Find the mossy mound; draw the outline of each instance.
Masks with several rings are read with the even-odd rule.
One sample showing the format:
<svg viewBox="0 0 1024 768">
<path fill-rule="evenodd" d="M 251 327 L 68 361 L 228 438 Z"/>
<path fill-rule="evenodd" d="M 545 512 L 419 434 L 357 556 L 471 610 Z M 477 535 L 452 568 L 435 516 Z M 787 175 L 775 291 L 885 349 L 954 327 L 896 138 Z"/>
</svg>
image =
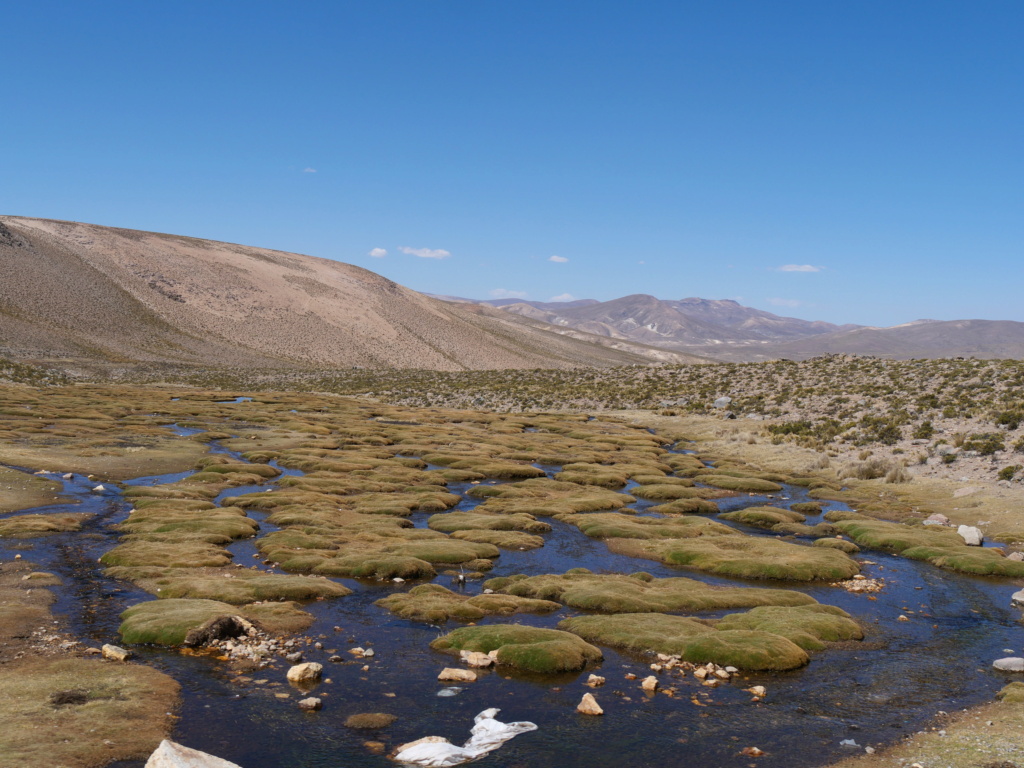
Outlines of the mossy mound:
<svg viewBox="0 0 1024 768">
<path fill-rule="evenodd" d="M 860 546 L 897 553 L 909 559 L 926 561 L 936 566 L 963 573 L 1009 577 L 1024 577 L 1024 563 L 1007 559 L 1000 550 L 966 546 L 962 537 L 954 531 L 943 529 L 932 526 L 908 525 L 877 520 L 861 516 L 834 521 L 834 527 L 849 536 Z"/>
<path fill-rule="evenodd" d="M 0 520 L 0 538 L 31 538 L 61 532 L 77 531 L 81 529 L 81 523 L 91 515 L 87 513 L 55 513 L 51 514 L 30 514 L 18 515 Z"/>
<path fill-rule="evenodd" d="M 739 536 L 736 532 L 723 524 L 701 517 L 690 517 L 660 518 L 632 516 L 616 513 L 595 513 L 597 514 L 559 516 L 560 520 L 576 526 L 586 535 L 592 538 L 607 539 L 619 538 L 634 539 L 679 539 L 712 535 L 723 536 Z"/>
<path fill-rule="evenodd" d="M 595 574 L 585 569 L 575 569 L 562 575 L 518 576 L 494 578 L 484 583 L 484 587 L 506 594 L 555 601 L 577 609 L 613 613 L 632 613 L 721 610 L 770 605 L 775 606 L 799 606 L 816 604 L 813 598 L 805 594 L 789 590 L 717 586 L 682 577 L 654 579 L 645 574 L 627 575 Z"/>
<path fill-rule="evenodd" d="M 837 549 L 848 554 L 855 554 L 861 552 L 860 548 L 855 543 L 841 538 L 830 537 L 817 539 L 813 542 L 813 546 Z"/>
<path fill-rule="evenodd" d="M 360 713 L 351 715 L 344 722 L 345 727 L 355 729 L 361 729 L 370 730 L 383 728 L 391 725 L 398 719 L 395 715 L 384 713 Z"/>
<path fill-rule="evenodd" d="M 207 599 L 238 605 L 267 600 L 306 600 L 341 597 L 351 594 L 351 590 L 344 586 L 323 578 L 267 573 L 243 569 L 203 569 L 136 567 L 111 567 L 105 572 L 108 577 L 131 581 L 148 592 L 162 599 L 177 598 Z"/>
<path fill-rule="evenodd" d="M 827 642 L 832 642 L 863 639 L 863 629 L 846 612 L 836 607 L 818 604 L 802 606 L 760 606 L 746 612 L 727 615 L 714 624 L 717 630 L 751 630 L 779 635 L 788 639 L 806 651 L 822 650 Z"/>
<path fill-rule="evenodd" d="M 544 478 L 495 486 L 487 485 L 478 486 L 469 491 L 469 495 L 487 499 L 484 504 L 476 509 L 476 513 L 493 513 L 506 515 L 519 514 L 543 516 L 620 509 L 635 501 L 635 497 L 594 487 L 582 487 L 576 483 Z"/>
<path fill-rule="evenodd" d="M 1024 682 L 1013 682 L 1003 687 L 996 695 L 996 698 L 1007 703 L 1024 704 Z"/>
<path fill-rule="evenodd" d="M 513 531 L 521 531 L 534 534 L 551 532 L 551 524 L 537 520 L 533 515 L 520 513 L 505 514 L 457 511 L 430 516 L 427 523 L 431 529 L 447 533 L 470 530 Z"/>
<path fill-rule="evenodd" d="M 859 565 L 845 554 L 837 550 L 800 545 L 768 538 L 736 535 L 732 536 L 704 536 L 688 539 L 609 539 L 608 546 L 615 552 L 631 556 L 658 560 L 667 564 L 691 568 L 725 576 L 753 579 L 773 579 L 799 581 L 838 580 L 849 578 L 859 571 Z"/>
<path fill-rule="evenodd" d="M 461 530 L 450 534 L 453 539 L 490 544 L 500 548 L 519 551 L 535 549 L 545 546 L 543 537 L 519 531 L 471 530 Z"/>
<path fill-rule="evenodd" d="M 223 548 L 201 540 L 185 541 L 151 541 L 132 538 L 106 553 L 100 559 L 101 563 L 107 566 L 130 566 L 135 567 L 146 566 L 180 568 L 220 567 L 231 563 L 231 555 Z M 169 539 L 174 534 L 165 534 Z"/>
<path fill-rule="evenodd" d="M 236 507 L 190 509 L 179 507 L 167 508 L 161 505 L 145 507 L 133 511 L 127 520 L 118 527 L 126 533 L 143 534 L 201 533 L 210 535 L 209 541 L 217 540 L 221 543 L 254 536 L 259 529 L 258 523 L 246 516 L 244 510 Z"/>
<path fill-rule="evenodd" d="M 603 658 L 602 652 L 573 633 L 519 625 L 486 625 L 460 628 L 433 641 L 430 647 L 441 652 L 456 653 L 463 650 L 487 653 L 497 651 L 497 664 L 528 672 L 548 674 L 581 670 L 589 664 L 600 662 Z"/>
<path fill-rule="evenodd" d="M 693 497 L 692 492 L 689 487 L 671 484 L 650 484 L 648 485 L 639 485 L 630 489 L 631 494 L 640 498 L 656 501 L 672 501 L 682 499 L 689 499 Z"/>
<path fill-rule="evenodd" d="M 411 556 L 372 554 L 366 555 L 353 555 L 338 557 L 324 557 L 315 562 L 311 560 L 300 563 L 298 558 L 280 563 L 282 568 L 304 572 L 310 572 L 321 575 L 386 580 L 397 578 L 409 579 L 432 578 L 436 575 L 436 571 L 430 563 Z"/>
<path fill-rule="evenodd" d="M 789 670 L 805 665 L 809 659 L 805 651 L 785 637 L 761 631 L 718 630 L 706 623 L 692 618 L 666 615 L 658 613 L 603 616 L 584 616 L 568 619 L 558 623 L 560 627 L 593 642 L 639 652 L 654 652 L 680 656 L 683 660 L 695 663 L 714 663 L 721 666 L 732 666 L 747 670 Z"/>
<path fill-rule="evenodd" d="M 812 516 L 821 514 L 823 508 L 821 504 L 817 502 L 801 502 L 790 505 L 790 509 L 805 515 Z"/>
<path fill-rule="evenodd" d="M 409 592 L 393 594 L 374 603 L 403 618 L 434 623 L 442 623 L 448 620 L 467 621 L 476 621 L 487 615 L 509 615 L 520 612 L 549 612 L 561 608 L 560 604 L 552 601 L 496 594 L 471 596 L 459 595 L 438 584 L 424 584 L 413 588 Z"/>
<path fill-rule="evenodd" d="M 122 622 L 118 630 L 125 643 L 151 643 L 165 645 L 179 645 L 183 643 L 188 632 L 222 616 L 242 616 L 269 632 L 296 632 L 312 624 L 313 617 L 297 608 L 294 603 L 278 603 L 266 605 L 233 606 L 222 602 L 210 600 L 168 599 L 140 603 L 121 613 Z"/>
<path fill-rule="evenodd" d="M 782 486 L 775 482 L 752 477 L 737 477 L 721 474 L 713 474 L 705 475 L 701 474 L 696 479 L 701 483 L 722 489 L 739 492 L 766 493 L 774 493 L 782 490 Z"/>
<path fill-rule="evenodd" d="M 818 523 L 812 526 L 801 523 L 794 522 L 792 523 L 780 523 L 771 527 L 771 531 L 778 534 L 817 539 L 823 537 L 834 536 L 837 532 L 835 528 L 827 523 Z"/>
<path fill-rule="evenodd" d="M 717 505 L 712 501 L 700 498 L 685 498 L 668 503 L 651 507 L 649 511 L 659 514 L 666 515 L 676 515 L 695 514 L 708 515 L 718 513 L 719 509 Z"/>
<path fill-rule="evenodd" d="M 802 523 L 806 519 L 803 514 L 791 510 L 767 506 L 756 506 L 720 515 L 720 519 L 727 520 L 758 528 L 769 529 L 781 523 Z"/>
</svg>

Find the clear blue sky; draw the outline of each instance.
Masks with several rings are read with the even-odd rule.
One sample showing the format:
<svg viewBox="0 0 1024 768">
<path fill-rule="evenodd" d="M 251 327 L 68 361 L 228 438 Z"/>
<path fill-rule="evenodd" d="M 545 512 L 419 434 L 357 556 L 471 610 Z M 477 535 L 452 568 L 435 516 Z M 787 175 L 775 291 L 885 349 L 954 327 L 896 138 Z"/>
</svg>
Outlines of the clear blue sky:
<svg viewBox="0 0 1024 768">
<path fill-rule="evenodd" d="M 604 300 L 631 293 L 737 299 L 751 306 L 811 319 L 886 325 L 922 318 L 1024 319 L 1024 2 L 979 0 L 787 1 L 364 0 L 357 2 L 96 2 L 10 2 L 4 10 L 0 81 L 0 212 L 183 234 L 301 252 L 362 265 L 417 290 L 482 298 L 504 290 L 542 301 L 565 294 Z"/>
</svg>

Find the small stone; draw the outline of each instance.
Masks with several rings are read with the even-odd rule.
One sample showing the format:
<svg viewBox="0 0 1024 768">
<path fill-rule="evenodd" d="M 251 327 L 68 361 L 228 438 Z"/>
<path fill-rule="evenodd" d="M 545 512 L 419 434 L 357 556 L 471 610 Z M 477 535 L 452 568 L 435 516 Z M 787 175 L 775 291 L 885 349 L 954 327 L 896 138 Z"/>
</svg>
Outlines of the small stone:
<svg viewBox="0 0 1024 768">
<path fill-rule="evenodd" d="M 480 652 L 463 650 L 460 654 L 460 659 L 470 667 L 479 668 L 486 668 L 491 666 L 496 662 L 493 658 L 487 654 Z"/>
<path fill-rule="evenodd" d="M 299 709 L 306 711 L 319 711 L 322 707 L 322 700 L 317 697 L 311 697 L 300 700 L 298 704 Z"/>
<path fill-rule="evenodd" d="M 303 658 L 303 654 L 300 652 L 295 652 L 284 655 L 285 660 L 292 664 L 297 664 L 301 662 Z"/>
<path fill-rule="evenodd" d="M 767 689 L 763 686 L 757 685 L 744 690 L 750 693 L 754 696 L 760 699 L 765 697 L 767 693 Z"/>
<path fill-rule="evenodd" d="M 605 684 L 606 680 L 605 677 L 594 674 L 590 674 L 585 684 L 591 687 L 599 687 Z"/>
<path fill-rule="evenodd" d="M 1024 590 L 1021 590 L 1014 593 L 1011 597 L 1011 604 L 1018 606 L 1024 606 Z M 1013 553 L 1016 554 L 1021 554 L 1019 553 Z"/>
<path fill-rule="evenodd" d="M 371 648 L 367 648 L 369 649 L 364 650 L 363 655 L 364 658 L 369 658 L 375 656 L 375 651 Z"/>
<path fill-rule="evenodd" d="M 577 707 L 577 711 L 582 714 L 589 715 L 603 715 L 604 713 L 603 709 L 599 706 L 596 700 L 591 693 L 585 693 Z"/>
<path fill-rule="evenodd" d="M 752 757 L 756 757 L 763 756 L 765 752 L 757 747 L 746 747 L 741 750 L 741 754 L 745 756 Z"/>
<path fill-rule="evenodd" d="M 641 684 L 642 690 L 653 693 L 658 689 L 659 682 L 656 676 L 651 675 L 644 679 Z"/>
<path fill-rule="evenodd" d="M 383 754 L 386 749 L 386 745 L 382 742 L 376 741 L 367 741 L 363 743 L 364 747 L 373 754 L 377 754 L 378 755 Z"/>
<path fill-rule="evenodd" d="M 901 615 L 897 617 L 897 621 L 902 622 L 909 622 L 910 620 L 907 616 L 903 615 Z"/>
<path fill-rule="evenodd" d="M 451 668 L 444 668 L 438 676 L 438 681 L 467 682 L 475 682 L 477 679 L 477 674 L 471 670 L 467 670 Z"/>
<path fill-rule="evenodd" d="M 123 662 L 129 659 L 132 655 L 130 651 L 115 645 L 108 644 L 104 644 L 101 649 L 102 656 L 107 659 L 120 662 Z"/>
</svg>

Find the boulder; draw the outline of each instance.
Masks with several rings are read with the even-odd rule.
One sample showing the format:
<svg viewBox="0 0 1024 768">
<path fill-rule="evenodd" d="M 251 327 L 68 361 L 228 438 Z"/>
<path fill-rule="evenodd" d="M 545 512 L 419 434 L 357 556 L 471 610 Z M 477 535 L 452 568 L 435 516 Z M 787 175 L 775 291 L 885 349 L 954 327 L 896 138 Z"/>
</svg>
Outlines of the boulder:
<svg viewBox="0 0 1024 768">
<path fill-rule="evenodd" d="M 957 530 L 958 534 L 962 537 L 968 546 L 981 546 L 984 539 L 982 531 L 978 528 L 972 526 L 960 525 Z"/>
<path fill-rule="evenodd" d="M 1011 596 L 1011 603 L 1016 606 L 1024 606 L 1024 589 L 1016 592 Z"/>
<path fill-rule="evenodd" d="M 950 521 L 948 517 L 939 513 L 934 513 L 923 521 L 923 525 L 933 525 L 946 526 L 950 525 Z"/>
<path fill-rule="evenodd" d="M 123 662 L 129 659 L 132 655 L 130 651 L 115 645 L 105 644 L 101 647 L 102 657 L 115 661 Z"/>
<path fill-rule="evenodd" d="M 1005 657 L 997 660 L 993 662 L 993 667 L 999 670 L 1009 672 L 1024 672 L 1024 658 L 1018 657 Z"/>
<path fill-rule="evenodd" d="M 438 681 L 471 682 L 477 681 L 477 675 L 474 671 L 454 668 L 444 668 L 438 676 Z"/>
<path fill-rule="evenodd" d="M 720 409 L 724 409 L 728 407 L 732 402 L 732 398 L 728 396 L 724 396 L 716 399 L 713 404 L 715 408 Z"/>
<path fill-rule="evenodd" d="M 495 663 L 495 659 L 485 653 L 474 651 L 468 651 L 464 650 L 460 652 L 460 659 L 470 667 L 481 668 L 486 668 L 491 666 Z"/>
<path fill-rule="evenodd" d="M 298 704 L 299 709 L 306 711 L 316 711 L 322 709 L 322 700 L 317 697 L 309 697 L 299 701 Z"/>
<path fill-rule="evenodd" d="M 191 749 L 166 739 L 165 738 L 151 755 L 146 763 L 144 768 L 242 768 L 236 764 L 197 750 Z"/>
<path fill-rule="evenodd" d="M 589 693 L 585 693 L 577 707 L 577 711 L 582 714 L 591 715 L 603 715 L 604 713 L 603 709 L 599 706 L 594 696 Z"/>
<path fill-rule="evenodd" d="M 287 673 L 287 678 L 290 682 L 299 683 L 312 683 L 320 680 L 323 668 L 321 664 L 314 662 L 308 662 L 292 666 Z"/>
<path fill-rule="evenodd" d="M 1007 555 L 1007 559 L 1011 561 L 1020 562 L 1024 561 L 1024 552 L 1016 551 Z"/>
</svg>

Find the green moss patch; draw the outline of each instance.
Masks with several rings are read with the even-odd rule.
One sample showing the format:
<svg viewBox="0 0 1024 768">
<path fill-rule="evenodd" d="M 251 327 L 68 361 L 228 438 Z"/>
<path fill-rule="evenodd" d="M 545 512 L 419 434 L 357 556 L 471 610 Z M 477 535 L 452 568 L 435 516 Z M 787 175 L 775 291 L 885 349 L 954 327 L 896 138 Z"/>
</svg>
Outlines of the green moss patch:
<svg viewBox="0 0 1024 768">
<path fill-rule="evenodd" d="M 497 664 L 528 672 L 548 674 L 581 670 L 589 664 L 601 661 L 603 657 L 601 651 L 574 634 L 562 631 L 517 625 L 487 625 L 460 628 L 432 642 L 431 647 L 436 650 L 455 654 L 463 650 L 487 653 L 497 651 Z"/>
<path fill-rule="evenodd" d="M 534 534 L 551 532 L 551 525 L 542 521 L 538 521 L 533 515 L 521 513 L 502 514 L 481 512 L 456 511 L 432 516 L 428 519 L 428 527 L 434 530 L 450 533 L 457 531 L 479 530 L 500 531 L 521 531 Z"/>
<path fill-rule="evenodd" d="M 832 642 L 863 639 L 863 629 L 846 612 L 836 607 L 818 604 L 802 606 L 761 606 L 744 613 L 729 614 L 714 624 L 718 630 L 750 630 L 770 633 L 787 638 L 806 651 L 822 650 L 827 642 Z"/>
<path fill-rule="evenodd" d="M 802 523 L 807 518 L 802 514 L 791 510 L 767 506 L 755 506 L 732 512 L 722 514 L 719 518 L 758 528 L 771 529 L 776 525 L 782 523 Z"/>
<path fill-rule="evenodd" d="M 85 513 L 52 513 L 50 514 L 29 514 L 17 515 L 0 520 L 0 538 L 32 538 L 50 534 L 80 530 L 82 522 L 92 515 Z"/>
<path fill-rule="evenodd" d="M 350 589 L 327 579 L 269 573 L 244 569 L 213 568 L 209 569 L 130 567 L 113 567 L 106 570 L 108 576 L 133 582 L 146 591 L 162 599 L 177 598 L 207 599 L 238 605 L 270 600 L 306 600 L 341 597 L 352 593 Z"/>
<path fill-rule="evenodd" d="M 488 615 L 509 615 L 520 612 L 549 612 L 561 608 L 558 602 L 497 594 L 470 596 L 457 594 L 440 585 L 424 584 L 415 587 L 408 592 L 395 594 L 377 601 L 376 605 L 383 607 L 403 618 L 434 623 L 442 623 L 450 619 L 460 621 L 476 621 Z"/>
<path fill-rule="evenodd" d="M 597 513 L 585 515 L 571 515 L 559 516 L 560 520 L 576 526 L 586 535 L 593 538 L 608 539 L 622 538 L 633 539 L 679 539 L 712 535 L 719 536 L 740 536 L 735 531 L 723 524 L 701 517 L 687 517 L 663 518 L 632 516 L 616 513 Z"/>
<path fill-rule="evenodd" d="M 701 475 L 696 478 L 699 482 L 718 488 L 731 491 L 759 493 L 774 493 L 782 490 L 782 486 L 772 481 L 751 477 L 736 477 L 720 474 L 711 474 L 707 475 Z"/>
<path fill-rule="evenodd" d="M 849 578 L 859 571 L 859 565 L 845 554 L 837 550 L 799 545 L 762 537 L 738 536 L 702 536 L 688 539 L 610 539 L 607 544 L 615 552 L 632 556 L 658 560 L 667 564 L 690 568 L 726 576 L 750 579 L 773 579 L 799 581 L 838 580 Z"/>
<path fill-rule="evenodd" d="M 139 643 L 151 643 L 165 645 L 179 645 L 183 643 L 188 632 L 222 616 L 241 616 L 253 622 L 266 631 L 273 633 L 289 633 L 299 631 L 309 626 L 314 619 L 311 615 L 301 610 L 293 603 L 279 603 L 243 606 L 239 607 L 212 600 L 186 599 L 167 599 L 140 603 L 121 613 L 122 622 L 118 630 L 124 642 L 132 644 Z"/>
<path fill-rule="evenodd" d="M 690 618 L 653 613 L 623 615 L 574 617 L 560 622 L 559 627 L 593 642 L 638 652 L 653 652 L 680 656 L 683 660 L 695 663 L 712 663 L 748 670 L 789 670 L 805 665 L 809 659 L 805 651 L 789 640 L 781 636 L 761 631 L 719 631 L 705 622 Z"/>
<path fill-rule="evenodd" d="M 715 586 L 684 577 L 653 579 L 645 574 L 631 575 L 594 574 L 585 569 L 575 569 L 562 575 L 518 576 L 494 578 L 484 583 L 484 587 L 506 594 L 555 601 L 577 609 L 613 613 L 631 613 L 720 610 L 770 605 L 775 606 L 799 606 L 816 604 L 813 598 L 805 594 L 789 590 Z"/>
</svg>

